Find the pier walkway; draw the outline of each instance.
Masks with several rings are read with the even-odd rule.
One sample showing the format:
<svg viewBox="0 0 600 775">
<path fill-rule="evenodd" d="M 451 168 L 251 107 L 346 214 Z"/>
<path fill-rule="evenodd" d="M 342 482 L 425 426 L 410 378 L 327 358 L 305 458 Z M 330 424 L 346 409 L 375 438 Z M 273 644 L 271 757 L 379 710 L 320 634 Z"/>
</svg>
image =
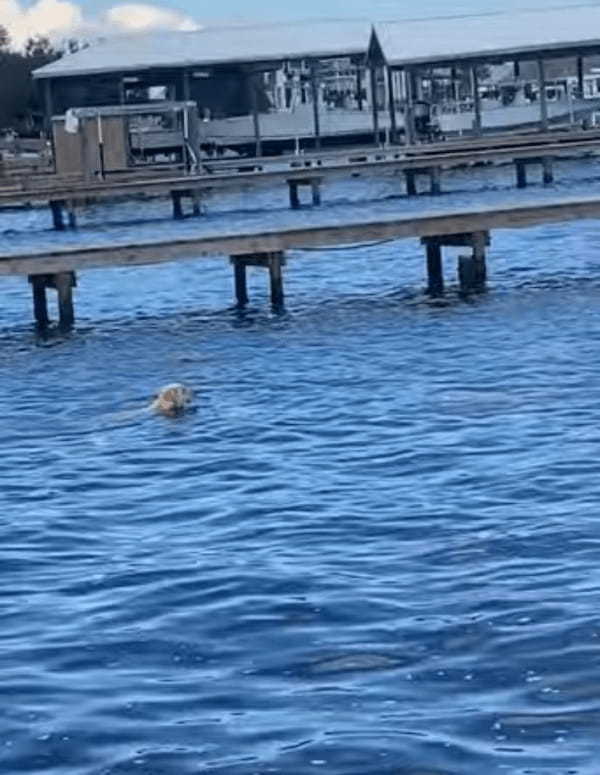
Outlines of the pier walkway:
<svg viewBox="0 0 600 775">
<path fill-rule="evenodd" d="M 335 246 L 353 246 L 418 237 L 425 248 L 429 294 L 436 296 L 443 294 L 442 247 L 447 246 L 468 248 L 468 252 L 458 258 L 458 272 L 461 290 L 465 293 L 484 290 L 486 280 L 486 250 L 492 230 L 525 228 L 551 223 L 587 219 L 600 219 L 600 197 L 562 197 L 536 202 L 462 209 L 455 211 L 433 212 L 321 225 L 297 225 L 265 230 L 240 230 L 224 235 L 220 232 L 148 241 L 120 241 L 109 233 L 104 234 L 103 241 L 93 245 L 63 245 L 57 249 L 30 253 L 24 251 L 0 256 L 0 275 L 27 275 L 33 288 L 34 314 L 39 327 L 49 323 L 46 296 L 46 288 L 55 288 L 58 294 L 60 326 L 68 329 L 74 322 L 72 289 L 75 285 L 76 272 L 93 268 L 144 265 L 209 256 L 226 256 L 233 264 L 236 301 L 241 306 L 247 304 L 246 267 L 261 266 L 269 271 L 272 304 L 281 308 L 284 299 L 283 272 L 286 251 L 325 249 Z"/>
<path fill-rule="evenodd" d="M 418 194 L 420 180 L 425 177 L 428 191 L 433 194 L 441 193 L 443 171 L 463 167 L 490 164 L 515 164 L 516 186 L 524 189 L 528 183 L 528 169 L 533 166 L 540 167 L 542 180 L 546 185 L 554 181 L 554 160 L 596 154 L 600 149 L 600 130 L 482 138 L 475 140 L 408 147 L 396 146 L 385 148 L 356 149 L 333 153 L 263 159 L 245 159 L 205 162 L 203 174 L 184 175 L 139 173 L 134 175 L 112 176 L 104 180 L 62 179 L 52 176 L 26 178 L 0 187 L 0 208 L 33 204 L 50 205 L 55 229 L 60 230 L 66 227 L 64 213 L 69 227 L 76 227 L 77 208 L 87 201 L 121 197 L 170 196 L 173 203 L 173 216 L 178 220 L 185 216 L 184 202 L 189 199 L 193 215 L 200 215 L 202 195 L 241 187 L 282 184 L 288 188 L 290 206 L 295 209 L 301 205 L 300 188 L 310 188 L 312 205 L 320 205 L 322 196 L 321 187 L 324 182 L 344 177 L 375 176 L 389 171 L 404 176 L 407 196 Z"/>
</svg>

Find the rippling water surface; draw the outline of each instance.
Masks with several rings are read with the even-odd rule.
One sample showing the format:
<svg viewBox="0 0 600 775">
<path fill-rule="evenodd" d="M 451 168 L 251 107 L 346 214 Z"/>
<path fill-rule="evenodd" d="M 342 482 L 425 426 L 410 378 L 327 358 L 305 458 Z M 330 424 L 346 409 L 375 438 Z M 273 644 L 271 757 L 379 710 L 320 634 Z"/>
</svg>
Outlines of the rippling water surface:
<svg viewBox="0 0 600 775">
<path fill-rule="evenodd" d="M 490 292 L 463 303 L 450 290 L 448 306 L 433 307 L 423 301 L 423 256 L 416 240 L 345 251 L 291 255 L 286 272 L 287 311 L 276 316 L 269 309 L 265 274 L 257 268 L 250 277 L 252 304 L 243 314 L 231 309 L 231 271 L 221 259 L 82 273 L 77 292 L 78 328 L 71 336 L 37 340 L 30 326 L 29 288 L 22 279 L 3 279 L 0 327 L 1 455 L 0 566 L 0 772 L 88 775 L 246 775 L 326 773 L 333 775 L 596 775 L 600 770 L 600 368 L 600 223 L 583 222 L 495 235 L 489 259 Z M 143 206 L 147 224 L 132 224 L 140 206 L 90 209 L 80 232 L 63 239 L 88 241 L 142 229 L 177 235 L 181 229 L 271 225 L 290 221 L 282 193 L 264 193 L 264 203 L 244 192 L 210 202 L 204 225 L 163 222 L 165 202 Z M 293 217 L 332 219 L 345 210 L 377 213 L 546 196 L 540 189 L 517 195 L 498 171 L 475 181 L 455 175 L 456 193 L 436 201 L 391 199 L 396 179 L 340 185 L 320 214 L 306 210 Z M 196 412 L 175 420 L 158 419 L 140 410 L 157 387 L 178 379 L 197 390 Z M 16 252 L 48 243 L 47 213 L 2 214 L 3 250 Z M 600 176 L 596 162 L 565 166 L 562 181 L 552 192 L 593 192 Z M 456 252 L 448 251 L 447 280 L 452 285 Z"/>
</svg>

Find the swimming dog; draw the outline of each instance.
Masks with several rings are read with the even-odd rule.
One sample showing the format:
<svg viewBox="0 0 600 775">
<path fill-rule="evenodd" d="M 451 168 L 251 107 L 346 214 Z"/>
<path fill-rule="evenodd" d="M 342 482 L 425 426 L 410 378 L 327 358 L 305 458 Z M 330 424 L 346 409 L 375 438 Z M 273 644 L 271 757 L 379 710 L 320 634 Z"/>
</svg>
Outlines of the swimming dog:
<svg viewBox="0 0 600 775">
<path fill-rule="evenodd" d="M 190 388 L 178 383 L 174 383 L 166 386 L 159 390 L 149 408 L 154 412 L 173 417 L 183 413 L 191 404 L 193 397 L 193 392 Z"/>
</svg>

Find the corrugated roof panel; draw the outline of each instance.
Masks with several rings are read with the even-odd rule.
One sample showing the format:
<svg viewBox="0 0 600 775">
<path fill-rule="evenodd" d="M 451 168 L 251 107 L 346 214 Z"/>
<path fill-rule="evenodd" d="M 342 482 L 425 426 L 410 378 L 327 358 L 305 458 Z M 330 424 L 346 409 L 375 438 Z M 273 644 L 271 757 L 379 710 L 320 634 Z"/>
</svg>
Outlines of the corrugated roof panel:
<svg viewBox="0 0 600 775">
<path fill-rule="evenodd" d="M 543 50 L 554 51 L 571 48 L 600 45 L 600 6 L 596 5 L 511 13 L 499 13 L 476 16 L 451 17 L 423 20 L 380 22 L 375 24 L 376 34 L 387 62 L 394 65 L 443 62 L 480 57 L 509 55 Z"/>
<path fill-rule="evenodd" d="M 220 64 L 338 56 L 366 53 L 371 32 L 371 23 L 365 20 L 328 20 L 245 26 L 213 27 L 191 32 L 166 32 L 118 36 L 102 40 L 79 52 L 68 55 L 34 72 L 36 78 L 58 77 L 95 74 L 118 71 L 125 72 L 158 67 L 206 66 Z"/>
</svg>

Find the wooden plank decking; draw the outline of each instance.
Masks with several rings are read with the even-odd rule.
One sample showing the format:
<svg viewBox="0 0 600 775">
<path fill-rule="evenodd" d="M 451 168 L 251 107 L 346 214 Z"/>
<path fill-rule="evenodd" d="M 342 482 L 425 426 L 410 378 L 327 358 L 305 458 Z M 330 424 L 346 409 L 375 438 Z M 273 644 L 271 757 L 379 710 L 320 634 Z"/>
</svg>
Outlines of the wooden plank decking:
<svg viewBox="0 0 600 775">
<path fill-rule="evenodd" d="M 561 197 L 553 200 L 534 203 L 467 209 L 454 212 L 432 213 L 331 225 L 292 227 L 254 232 L 240 232 L 224 236 L 200 234 L 196 237 L 172 238 L 127 244 L 105 244 L 79 247 L 61 246 L 54 250 L 15 255 L 0 255 L 0 275 L 24 275 L 49 274 L 104 267 L 157 264 L 181 259 L 196 259 L 206 256 L 236 256 L 273 253 L 296 249 L 349 245 L 368 242 L 416 237 L 427 238 L 504 229 L 526 228 L 551 223 L 588 219 L 600 219 L 600 197 L 574 198 Z"/>
</svg>

